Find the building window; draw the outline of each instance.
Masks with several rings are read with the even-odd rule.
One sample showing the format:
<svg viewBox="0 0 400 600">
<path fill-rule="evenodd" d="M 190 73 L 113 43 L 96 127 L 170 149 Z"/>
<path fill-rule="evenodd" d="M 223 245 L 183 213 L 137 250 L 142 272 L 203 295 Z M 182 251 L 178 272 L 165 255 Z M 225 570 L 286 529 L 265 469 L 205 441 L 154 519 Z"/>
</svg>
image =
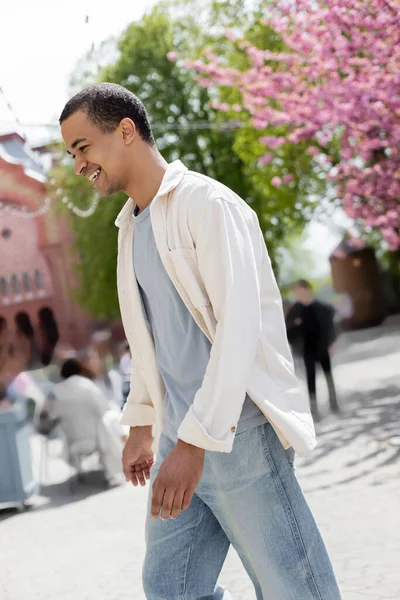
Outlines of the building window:
<svg viewBox="0 0 400 600">
<path fill-rule="evenodd" d="M 39 290 L 43 289 L 44 287 L 43 279 L 41 271 L 37 270 L 35 270 L 34 278 L 35 284 L 36 289 Z"/>
<path fill-rule="evenodd" d="M 18 279 L 17 275 L 13 274 L 11 280 L 11 285 L 13 293 L 16 294 L 20 293 L 20 283 Z"/>
<path fill-rule="evenodd" d="M 4 228 L 1 232 L 1 234 L 2 238 L 7 239 L 9 239 L 11 237 L 11 233 L 12 233 L 10 229 L 6 228 Z"/>
<path fill-rule="evenodd" d="M 28 292 L 31 291 L 31 281 L 30 277 L 28 273 L 24 273 L 23 276 L 23 287 L 24 291 Z"/>
<path fill-rule="evenodd" d="M 6 297 L 8 294 L 8 285 L 7 281 L 5 277 L 1 277 L 0 280 L 0 293 L 2 297 Z"/>
</svg>

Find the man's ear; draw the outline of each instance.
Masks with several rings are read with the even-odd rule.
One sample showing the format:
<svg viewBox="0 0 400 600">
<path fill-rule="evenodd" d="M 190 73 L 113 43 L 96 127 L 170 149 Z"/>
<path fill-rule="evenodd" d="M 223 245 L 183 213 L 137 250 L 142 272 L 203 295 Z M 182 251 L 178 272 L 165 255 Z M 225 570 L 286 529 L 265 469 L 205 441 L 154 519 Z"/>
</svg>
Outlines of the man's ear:
<svg viewBox="0 0 400 600">
<path fill-rule="evenodd" d="M 125 118 L 121 120 L 121 121 L 119 126 L 122 134 L 123 139 L 125 144 L 128 145 L 134 141 L 136 134 L 136 127 L 134 122 L 129 118 Z"/>
</svg>

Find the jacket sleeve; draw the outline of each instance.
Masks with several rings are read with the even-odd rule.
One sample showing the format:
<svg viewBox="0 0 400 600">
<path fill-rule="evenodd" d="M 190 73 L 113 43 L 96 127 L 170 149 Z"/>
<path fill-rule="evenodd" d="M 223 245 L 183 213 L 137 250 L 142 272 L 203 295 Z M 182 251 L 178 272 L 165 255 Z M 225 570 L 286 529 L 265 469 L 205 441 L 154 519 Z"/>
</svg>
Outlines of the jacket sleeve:
<svg viewBox="0 0 400 600">
<path fill-rule="evenodd" d="M 333 308 L 330 306 L 328 306 L 327 323 L 327 337 L 328 347 L 329 347 L 336 341 L 337 337 L 337 332 L 334 320 L 335 313 Z"/>
<path fill-rule="evenodd" d="M 209 297 L 217 324 L 216 332 L 203 382 L 178 431 L 178 437 L 188 443 L 213 451 L 231 452 L 237 425 L 242 409 L 250 374 L 253 367 L 261 331 L 261 316 L 259 278 L 256 254 L 262 255 L 255 247 L 250 231 L 254 227 L 253 236 L 257 238 L 256 247 L 260 242 L 259 231 L 255 231 L 255 224 L 237 203 L 214 197 L 197 212 L 198 217 L 194 239 L 199 270 Z"/>
<path fill-rule="evenodd" d="M 290 309 L 287 314 L 285 319 L 287 335 L 288 340 L 293 352 L 297 354 L 301 354 L 303 347 L 303 342 L 304 334 L 302 324 L 295 323 L 297 319 L 301 319 L 301 312 L 300 305 L 296 302 Z"/>
<path fill-rule="evenodd" d="M 286 327 L 289 340 L 292 335 L 296 335 L 299 331 L 299 325 L 295 322 L 300 316 L 298 306 L 296 302 L 289 310 L 285 318 Z"/>
<path fill-rule="evenodd" d="M 155 425 L 155 411 L 145 383 L 139 369 L 134 365 L 134 361 L 132 358 L 131 373 L 130 392 L 124 407 L 120 420 L 121 424 L 131 426 L 140 426 Z"/>
</svg>

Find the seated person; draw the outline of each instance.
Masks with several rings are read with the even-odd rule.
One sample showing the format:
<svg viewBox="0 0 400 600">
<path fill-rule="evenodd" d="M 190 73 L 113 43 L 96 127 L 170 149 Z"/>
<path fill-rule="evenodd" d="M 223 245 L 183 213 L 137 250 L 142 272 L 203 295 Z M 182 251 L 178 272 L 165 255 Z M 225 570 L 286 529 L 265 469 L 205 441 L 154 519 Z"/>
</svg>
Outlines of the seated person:
<svg viewBox="0 0 400 600">
<path fill-rule="evenodd" d="M 122 386 L 122 378 L 119 372 L 115 369 L 111 369 L 107 370 L 98 353 L 94 348 L 88 348 L 80 357 L 80 361 L 83 368 L 83 374 L 93 381 L 102 391 L 105 398 L 107 399 L 108 407 L 120 411 L 123 403 Z"/>
<path fill-rule="evenodd" d="M 89 379 L 96 384 L 102 393 L 102 398 L 106 408 L 104 420 L 114 434 L 125 443 L 129 434 L 129 426 L 120 425 L 120 415 L 122 404 L 122 381 L 121 377 L 117 371 L 112 369 L 105 374 L 99 355 L 94 349 L 90 349 L 81 356 L 80 363 L 82 367 L 81 374 Z"/>
<path fill-rule="evenodd" d="M 80 458 L 99 450 L 108 483 L 122 483 L 122 470 L 121 459 L 123 444 L 121 439 L 114 435 L 112 428 L 108 425 L 107 412 L 107 404 L 104 399 L 102 392 L 95 383 L 83 376 L 81 364 L 75 359 L 68 359 L 63 364 L 61 370 L 62 381 L 54 386 L 54 399 L 48 409 L 52 416 L 60 419 L 60 426 L 66 439 L 69 462 L 77 468 Z"/>
<path fill-rule="evenodd" d="M 131 365 L 132 359 L 128 342 L 123 342 L 120 346 L 119 350 L 120 352 L 119 373 L 120 372 L 122 379 L 123 404 L 125 403 L 129 394 L 130 388 L 131 369 Z"/>
</svg>

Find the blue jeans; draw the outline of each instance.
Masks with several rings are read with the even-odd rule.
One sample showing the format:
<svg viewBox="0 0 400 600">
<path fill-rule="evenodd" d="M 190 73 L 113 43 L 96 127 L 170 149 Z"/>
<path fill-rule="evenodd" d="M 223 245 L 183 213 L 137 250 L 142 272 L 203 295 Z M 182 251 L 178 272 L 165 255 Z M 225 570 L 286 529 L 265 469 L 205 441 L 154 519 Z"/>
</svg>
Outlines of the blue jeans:
<svg viewBox="0 0 400 600">
<path fill-rule="evenodd" d="M 267 423 L 237 435 L 231 453 L 206 452 L 204 472 L 189 509 L 181 513 L 176 520 L 147 519 L 146 530 L 147 551 L 143 571 L 143 584 L 147 600 L 232 600 L 232 595 L 216 583 L 231 543 L 235 548 L 254 586 L 257 600 L 340 600 L 340 594 L 328 555 L 318 529 L 295 476 L 293 466 L 293 450 L 284 451 L 271 425 Z M 152 475 L 152 482 L 163 460 L 173 448 L 173 443 L 162 435 L 158 457 Z"/>
</svg>

